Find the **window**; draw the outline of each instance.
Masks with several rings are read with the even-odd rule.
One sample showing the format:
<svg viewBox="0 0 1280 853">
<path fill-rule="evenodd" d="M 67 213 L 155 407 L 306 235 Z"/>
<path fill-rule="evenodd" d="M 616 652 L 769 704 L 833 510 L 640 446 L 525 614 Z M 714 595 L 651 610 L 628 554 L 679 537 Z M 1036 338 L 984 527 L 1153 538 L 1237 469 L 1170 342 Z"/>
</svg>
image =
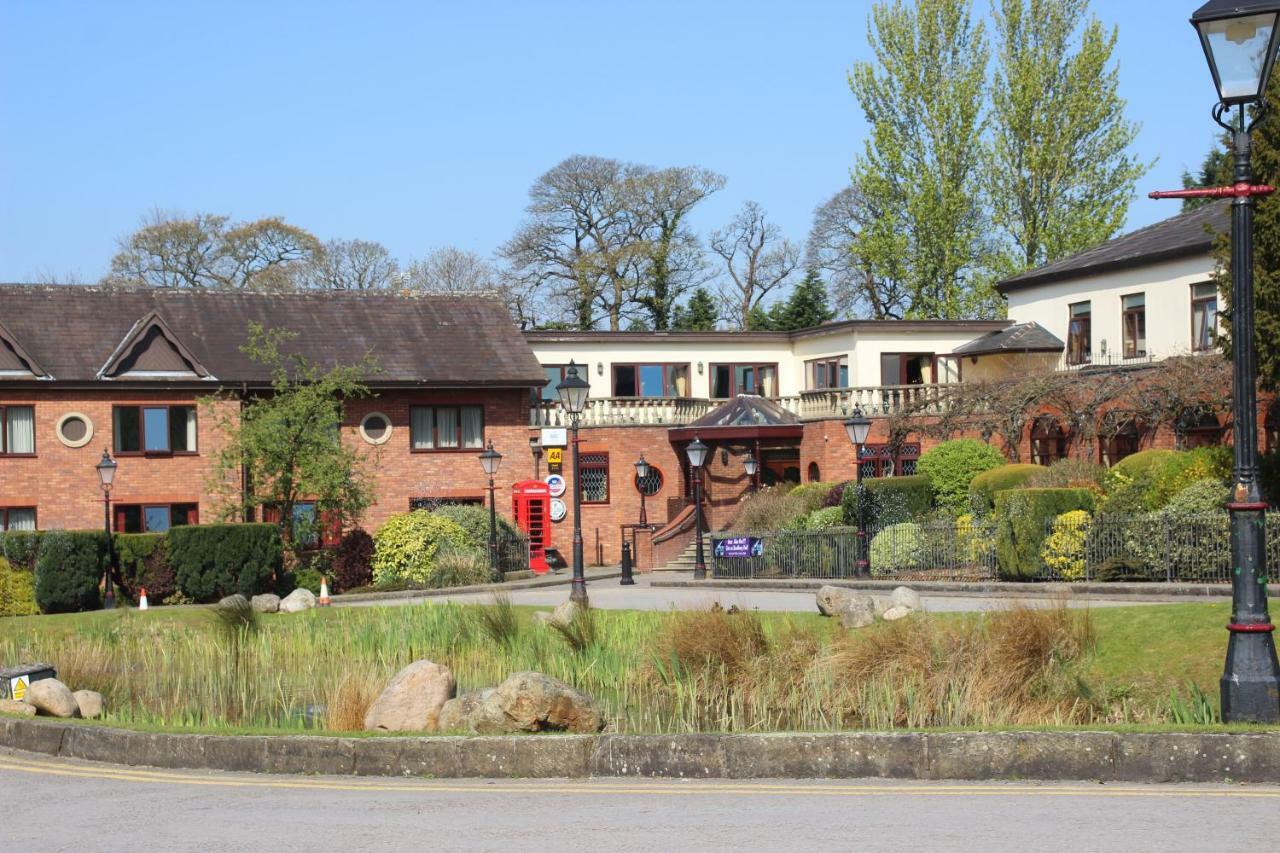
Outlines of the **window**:
<svg viewBox="0 0 1280 853">
<path fill-rule="evenodd" d="M 901 476 L 910 476 L 916 473 L 920 450 L 920 444 L 904 444 L 895 456 L 888 444 L 866 444 L 861 447 L 859 462 L 862 479 Z"/>
<path fill-rule="evenodd" d="M 887 386 L 929 384 L 934 382 L 933 353 L 883 353 L 881 357 L 881 384 Z"/>
<path fill-rule="evenodd" d="M 805 365 L 806 383 L 807 390 L 818 390 L 832 388 L 844 388 L 849 387 L 849 372 L 847 355 L 807 361 Z"/>
<path fill-rule="evenodd" d="M 1192 285 L 1191 317 L 1192 329 L 1192 348 L 1196 351 L 1211 350 L 1215 345 L 1217 326 L 1217 286 L 1211 282 Z"/>
<path fill-rule="evenodd" d="M 444 506 L 484 506 L 484 500 L 481 496 L 475 497 L 410 497 L 409 502 L 409 511 L 423 510 L 432 511 Z"/>
<path fill-rule="evenodd" d="M 543 365 L 542 367 L 548 383 L 540 389 L 533 389 L 533 395 L 534 401 L 540 400 L 547 401 L 555 401 L 559 399 L 558 391 L 556 386 L 563 380 L 565 375 L 566 365 Z"/>
<path fill-rule="evenodd" d="M 1032 462 L 1038 465 L 1047 466 L 1058 460 L 1066 457 L 1068 434 L 1053 417 L 1041 416 L 1034 421 L 1031 428 L 1031 442 Z"/>
<path fill-rule="evenodd" d="M 810 462 L 808 468 L 808 482 L 820 482 L 820 468 L 817 462 Z"/>
<path fill-rule="evenodd" d="M 609 502 L 609 478 L 608 453 L 594 452 L 580 454 L 581 490 L 581 499 L 583 504 L 605 504 Z"/>
<path fill-rule="evenodd" d="M 1145 322 L 1145 294 L 1140 293 L 1122 297 L 1123 346 L 1124 358 L 1132 358 L 1145 357 L 1147 353 L 1147 348 Z"/>
<path fill-rule="evenodd" d="M 34 455 L 35 449 L 34 406 L 0 406 L 0 455 Z"/>
<path fill-rule="evenodd" d="M 937 355 L 934 360 L 936 369 L 935 376 L 935 381 L 942 384 L 958 383 L 961 379 L 961 357 L 954 355 Z"/>
<path fill-rule="evenodd" d="M 484 422 L 482 406 L 412 406 L 410 412 L 411 450 L 416 451 L 478 449 L 484 448 Z"/>
<path fill-rule="evenodd" d="M 1079 365 L 1091 363 L 1091 302 L 1082 302 L 1069 305 L 1069 316 L 1067 357 L 1069 365 Z"/>
<path fill-rule="evenodd" d="M 651 364 L 613 365 L 613 397 L 686 397 L 689 393 L 689 364 Z"/>
<path fill-rule="evenodd" d="M 1188 450 L 1196 448 L 1217 446 L 1222 443 L 1224 428 L 1219 422 L 1217 415 L 1210 411 L 1205 410 L 1187 409 L 1180 416 L 1175 424 L 1175 428 L 1179 450 Z"/>
<path fill-rule="evenodd" d="M 179 503 L 177 504 L 119 504 L 115 506 L 115 531 L 124 533 L 167 532 L 171 527 L 198 524 L 198 505 L 194 503 Z"/>
<path fill-rule="evenodd" d="M 648 468 L 648 472 L 644 478 L 635 477 L 635 489 L 646 497 L 653 497 L 661 491 L 664 481 L 663 473 L 655 466 L 650 464 Z"/>
<path fill-rule="evenodd" d="M 144 454 L 195 453 L 197 448 L 197 419 L 195 406 L 186 405 L 169 406 L 118 406 L 113 409 L 114 447 L 117 454 Z"/>
<path fill-rule="evenodd" d="M 92 440 L 94 428 L 92 420 L 88 416 L 78 412 L 70 412 L 63 415 L 58 421 L 55 428 L 55 433 L 60 442 L 71 448 L 79 448 L 87 444 Z"/>
<path fill-rule="evenodd" d="M 1112 434 L 1100 442 L 1100 463 L 1109 467 L 1125 458 L 1138 452 L 1140 443 L 1140 432 L 1133 418 L 1129 418 L 1117 426 L 1108 431 Z"/>
<path fill-rule="evenodd" d="M 364 441 L 372 445 L 380 445 L 385 443 L 390 439 L 393 429 L 391 422 L 388 416 L 381 412 L 371 412 L 362 419 L 359 428 L 359 432 Z"/>
<path fill-rule="evenodd" d="M 32 507 L 0 507 L 0 531 L 36 531 L 36 509 Z"/>
<path fill-rule="evenodd" d="M 772 397 L 777 395 L 777 364 L 746 364 L 711 364 L 711 397 L 718 399 L 730 398 L 741 394 Z"/>
</svg>

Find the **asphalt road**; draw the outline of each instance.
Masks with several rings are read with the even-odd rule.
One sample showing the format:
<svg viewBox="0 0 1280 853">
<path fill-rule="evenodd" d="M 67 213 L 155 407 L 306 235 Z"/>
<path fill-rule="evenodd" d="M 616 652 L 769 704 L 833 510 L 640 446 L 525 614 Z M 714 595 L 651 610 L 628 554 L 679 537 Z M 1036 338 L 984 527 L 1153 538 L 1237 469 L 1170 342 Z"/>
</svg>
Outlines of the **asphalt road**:
<svg viewBox="0 0 1280 853">
<path fill-rule="evenodd" d="M 616 851 L 752 850 L 961 851 L 1207 851 L 1272 848 L 1280 826 L 1280 787 L 987 783 L 979 784 L 848 781 L 700 782 L 652 780 L 500 781 L 290 777 L 149 770 L 59 760 L 0 750 L 0 849 L 38 853 L 46 851 L 326 851 Z"/>
</svg>

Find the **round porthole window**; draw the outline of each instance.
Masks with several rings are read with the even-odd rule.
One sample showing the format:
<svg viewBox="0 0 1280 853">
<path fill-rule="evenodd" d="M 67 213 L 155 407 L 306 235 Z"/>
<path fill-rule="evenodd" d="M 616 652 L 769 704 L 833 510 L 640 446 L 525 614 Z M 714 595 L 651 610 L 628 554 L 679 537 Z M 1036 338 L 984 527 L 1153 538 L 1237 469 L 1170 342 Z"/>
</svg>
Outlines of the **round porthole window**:
<svg viewBox="0 0 1280 853">
<path fill-rule="evenodd" d="M 63 415 L 56 424 L 56 434 L 59 441 L 68 447 L 75 448 L 83 447 L 92 440 L 94 430 L 92 421 L 88 416 L 78 412 L 71 412 Z"/>
<path fill-rule="evenodd" d="M 381 445 L 388 441 L 392 433 L 393 428 L 389 418 L 381 412 L 371 412 L 362 419 L 359 430 L 362 437 L 367 443 L 374 445 Z"/>
</svg>

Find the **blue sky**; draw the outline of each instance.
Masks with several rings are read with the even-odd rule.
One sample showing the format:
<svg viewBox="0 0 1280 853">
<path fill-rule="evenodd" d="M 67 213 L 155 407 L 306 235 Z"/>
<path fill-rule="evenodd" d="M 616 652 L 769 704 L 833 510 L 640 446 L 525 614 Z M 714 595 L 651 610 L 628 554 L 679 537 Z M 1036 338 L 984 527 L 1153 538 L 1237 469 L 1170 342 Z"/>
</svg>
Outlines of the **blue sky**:
<svg viewBox="0 0 1280 853">
<path fill-rule="evenodd" d="M 5 0 L 0 6 L 0 281 L 24 281 L 43 273 L 95 281 L 106 269 L 118 236 L 130 232 L 149 209 L 217 212 L 241 219 L 277 214 L 322 236 L 378 239 L 404 261 L 448 243 L 488 254 L 514 231 L 535 177 L 571 153 L 595 154 L 660 166 L 698 164 L 727 175 L 728 187 L 699 210 L 694 224 L 704 232 L 725 222 L 745 199 L 760 201 L 791 237 L 803 241 L 814 207 L 843 185 L 866 129 L 844 76 L 853 63 L 868 56 L 866 29 L 870 2 L 653 2 L 641 3 L 365 2 L 162 3 Z M 1182 169 L 1196 165 L 1213 139 L 1211 83 L 1188 18 L 1198 2 L 1121 1 L 1093 4 L 1103 21 L 1120 26 L 1118 57 L 1130 117 L 1142 123 L 1138 152 L 1159 161 L 1140 191 L 1177 187 Z M 1130 227 L 1177 213 L 1177 203 L 1140 199 L 1131 208 Z"/>
</svg>

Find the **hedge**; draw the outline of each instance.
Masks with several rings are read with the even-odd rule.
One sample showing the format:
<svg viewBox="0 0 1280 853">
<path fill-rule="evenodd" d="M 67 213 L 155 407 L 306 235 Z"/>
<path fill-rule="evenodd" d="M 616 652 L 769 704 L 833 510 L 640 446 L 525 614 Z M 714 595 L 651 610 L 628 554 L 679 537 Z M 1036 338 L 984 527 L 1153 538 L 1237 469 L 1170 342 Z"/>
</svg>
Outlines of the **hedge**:
<svg viewBox="0 0 1280 853">
<path fill-rule="evenodd" d="M 469 547 L 481 551 L 485 556 L 486 566 L 488 559 L 489 511 L 486 507 L 474 505 L 444 505 L 432 511 L 436 515 L 455 521 L 467 534 Z M 504 516 L 496 514 L 496 523 L 499 566 L 502 571 L 528 570 L 528 551 L 521 532 Z"/>
<path fill-rule="evenodd" d="M 173 527 L 167 534 L 169 559 L 174 571 L 178 589 L 187 597 L 198 602 L 209 602 L 234 593 L 250 596 L 271 589 L 274 576 L 281 571 L 283 552 L 278 525 L 252 522 L 248 524 L 216 524 Z"/>
<path fill-rule="evenodd" d="M 101 595 L 99 587 L 107 562 L 106 536 L 97 531 L 49 531 L 40 535 L 35 574 L 35 595 L 37 603 L 43 613 L 56 613 L 100 609 Z"/>
<path fill-rule="evenodd" d="M 996 540 L 996 553 L 1001 575 L 1007 579 L 1021 580 L 1032 579 L 1040 573 L 1043 547 L 1051 523 L 1061 515 L 1074 510 L 1085 510 L 1092 514 L 1095 505 L 1094 494 L 1086 489 L 1008 489 L 997 492 L 995 502 Z"/>
<path fill-rule="evenodd" d="M 865 524 L 869 527 L 882 527 L 911 520 L 926 514 L 932 509 L 933 493 L 929 479 L 921 475 L 868 479 L 863 481 L 863 507 Z M 845 524 L 850 526 L 857 525 L 859 492 L 855 486 L 845 490 L 842 506 Z"/>
<path fill-rule="evenodd" d="M 981 513 L 994 509 L 996 494 L 1002 490 L 1021 488 L 1035 474 L 1043 470 L 1041 466 L 1028 463 L 1013 463 L 1000 466 L 976 475 L 970 483 L 969 490 L 972 510 Z"/>
<path fill-rule="evenodd" d="M 143 533 L 139 534 L 115 534 L 113 540 L 119 572 L 118 582 L 130 599 L 136 603 L 143 588 L 147 590 L 149 604 L 161 604 L 177 591 L 175 573 L 169 560 L 166 533 Z"/>
<path fill-rule="evenodd" d="M 443 515 L 423 510 L 391 517 L 374 535 L 375 549 L 372 563 L 374 583 L 379 585 L 393 583 L 427 584 L 434 569 L 434 559 L 441 548 L 469 548 L 467 532 L 457 522 Z"/>
<path fill-rule="evenodd" d="M 998 449 L 975 439 L 956 439 L 941 443 L 923 454 L 918 463 L 918 473 L 929 477 L 937 504 L 957 514 L 967 509 L 970 484 L 976 475 L 1003 465 L 1007 460 Z"/>
<path fill-rule="evenodd" d="M 32 573 L 20 568 L 15 567 L 4 557 L 0 556 L 0 617 L 33 615 L 39 613 L 34 594 L 34 579 Z"/>
</svg>

